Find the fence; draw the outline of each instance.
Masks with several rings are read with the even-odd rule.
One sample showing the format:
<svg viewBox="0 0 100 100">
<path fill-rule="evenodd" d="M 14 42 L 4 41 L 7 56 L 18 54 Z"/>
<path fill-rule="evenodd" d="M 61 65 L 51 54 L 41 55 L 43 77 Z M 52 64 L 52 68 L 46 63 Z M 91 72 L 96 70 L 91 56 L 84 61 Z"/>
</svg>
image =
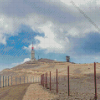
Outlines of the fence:
<svg viewBox="0 0 100 100">
<path fill-rule="evenodd" d="M 64 94 L 64 96 L 67 95 L 67 97 L 62 99 L 68 99 L 69 97 L 73 99 L 78 98 L 76 99 L 86 100 L 84 99 L 89 100 L 95 100 L 93 99 L 97 100 L 97 89 L 98 89 L 98 95 L 100 95 L 100 88 L 98 88 L 97 87 L 97 83 L 99 87 L 100 86 L 100 82 L 97 82 L 96 80 L 96 63 L 94 63 L 94 74 L 82 74 L 79 69 L 73 71 L 75 71 L 72 75 L 72 72 L 70 70 L 70 66 L 67 67 L 66 71 L 66 75 L 59 75 L 59 71 L 60 70 L 56 69 L 55 77 L 54 74 L 52 77 L 52 73 L 51 71 L 47 73 L 46 71 L 46 73 L 41 75 L 41 84 L 44 88 L 48 89 L 53 92 L 59 94 Z M 99 78 L 100 80 L 100 75 L 97 75 L 99 77 L 98 80 Z M 100 98 L 100 97 L 98 97 L 99 100 Z"/>
<path fill-rule="evenodd" d="M 29 83 L 35 83 L 40 82 L 41 78 L 40 80 L 40 77 L 28 76 L 0 76 L 0 87 L 3 87 L 15 85 Z"/>
</svg>

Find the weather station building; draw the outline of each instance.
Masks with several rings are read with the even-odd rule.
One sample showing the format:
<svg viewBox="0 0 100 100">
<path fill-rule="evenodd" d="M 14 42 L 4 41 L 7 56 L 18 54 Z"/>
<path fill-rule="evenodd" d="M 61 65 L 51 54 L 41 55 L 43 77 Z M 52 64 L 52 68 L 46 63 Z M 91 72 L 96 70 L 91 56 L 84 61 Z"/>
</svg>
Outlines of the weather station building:
<svg viewBox="0 0 100 100">
<path fill-rule="evenodd" d="M 70 56 L 66 56 L 66 62 L 70 62 Z"/>
</svg>

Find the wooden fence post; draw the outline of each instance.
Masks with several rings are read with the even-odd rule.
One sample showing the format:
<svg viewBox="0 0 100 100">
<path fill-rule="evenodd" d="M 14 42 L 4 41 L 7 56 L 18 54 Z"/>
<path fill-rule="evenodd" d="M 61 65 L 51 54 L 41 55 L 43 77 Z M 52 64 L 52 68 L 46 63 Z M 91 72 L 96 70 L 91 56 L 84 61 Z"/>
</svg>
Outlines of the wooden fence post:
<svg viewBox="0 0 100 100">
<path fill-rule="evenodd" d="M 56 69 L 56 93 L 58 93 L 58 69 Z"/>
<path fill-rule="evenodd" d="M 70 96 L 70 89 L 69 78 L 69 65 L 68 67 L 68 96 Z"/>
<path fill-rule="evenodd" d="M 96 76 L 96 63 L 94 61 L 94 79 L 95 91 L 95 98 L 94 96 L 95 100 L 97 100 L 97 89 Z"/>
</svg>

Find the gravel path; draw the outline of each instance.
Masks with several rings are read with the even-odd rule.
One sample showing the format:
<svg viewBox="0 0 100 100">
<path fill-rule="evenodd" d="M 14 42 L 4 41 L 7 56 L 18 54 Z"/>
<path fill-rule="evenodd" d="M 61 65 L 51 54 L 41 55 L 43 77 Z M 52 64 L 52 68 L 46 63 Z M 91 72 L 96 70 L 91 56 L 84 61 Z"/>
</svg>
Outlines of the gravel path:
<svg viewBox="0 0 100 100">
<path fill-rule="evenodd" d="M 33 83 L 35 84 L 31 84 L 28 88 L 22 100 L 52 100 L 53 98 L 57 98 L 57 95 L 53 93 L 48 92 L 45 88 L 44 90 L 43 87 L 37 83 Z"/>
</svg>

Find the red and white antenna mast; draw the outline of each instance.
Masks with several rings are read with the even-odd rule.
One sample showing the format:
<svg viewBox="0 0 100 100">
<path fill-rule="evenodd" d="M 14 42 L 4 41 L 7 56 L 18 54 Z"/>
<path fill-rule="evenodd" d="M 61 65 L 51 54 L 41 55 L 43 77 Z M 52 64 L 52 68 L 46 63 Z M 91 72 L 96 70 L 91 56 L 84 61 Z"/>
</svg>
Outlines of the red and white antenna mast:
<svg viewBox="0 0 100 100">
<path fill-rule="evenodd" d="M 32 50 L 34 50 L 33 43 L 32 41 Z"/>
<path fill-rule="evenodd" d="M 32 47 L 31 54 L 31 60 L 34 61 L 35 61 L 35 53 L 33 45 L 33 41 L 32 43 Z"/>
</svg>

